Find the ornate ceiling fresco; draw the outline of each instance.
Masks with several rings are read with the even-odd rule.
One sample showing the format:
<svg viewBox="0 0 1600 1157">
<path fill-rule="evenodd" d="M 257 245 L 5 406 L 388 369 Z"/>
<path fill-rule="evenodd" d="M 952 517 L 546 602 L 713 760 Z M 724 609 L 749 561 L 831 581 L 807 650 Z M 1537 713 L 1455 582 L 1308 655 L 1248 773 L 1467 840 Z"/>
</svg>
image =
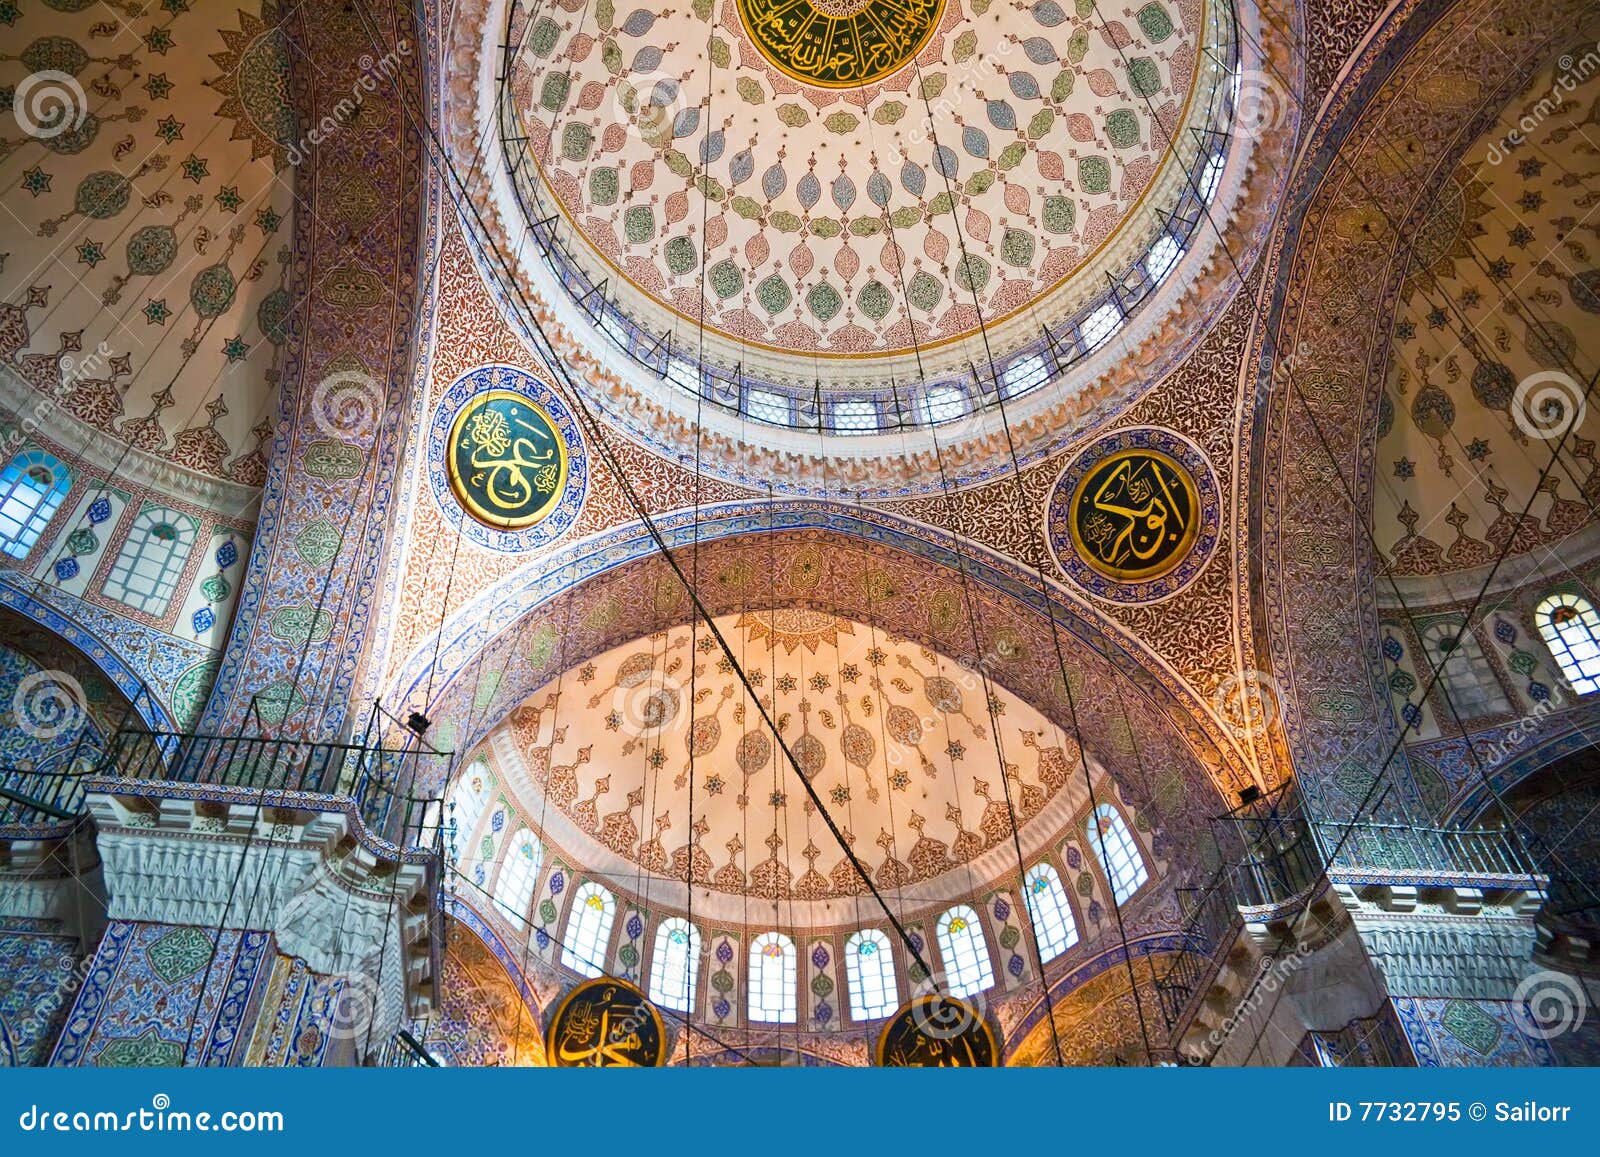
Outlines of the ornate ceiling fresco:
<svg viewBox="0 0 1600 1157">
<path fill-rule="evenodd" d="M 850 362 L 771 362 L 779 373 L 868 381 L 888 368 L 869 359 L 976 337 L 980 319 L 998 333 L 1017 314 L 1029 338 L 1099 294 L 1124 229 L 1143 245 L 1184 186 L 1162 167 L 1187 120 L 1199 72 L 1204 9 L 1200 0 L 1156 0 L 1101 30 L 1085 3 L 1073 15 L 1051 0 L 1022 9 L 970 0 L 901 8 L 853 4 L 777 9 L 725 0 L 708 0 L 667 14 L 606 4 L 551 9 L 525 29 L 509 96 L 539 180 L 534 212 L 564 215 L 558 234 L 596 277 L 613 277 L 623 309 L 654 330 L 673 328 L 676 343 L 693 349 L 702 317 L 720 362 L 734 366 L 758 349 Z M 894 28 L 874 75 L 854 76 L 805 61 L 793 40 L 826 25 L 833 43 Z M 792 18 L 801 28 L 765 33 Z"/>
<path fill-rule="evenodd" d="M 293 306 L 284 282 L 294 207 L 286 150 L 276 139 L 288 109 L 289 47 L 270 4 L 221 14 L 171 5 L 121 21 L 96 4 L 24 5 L 6 21 L 4 105 L 29 108 L 1 149 L 11 222 L 0 263 L 0 353 L 8 399 L 21 381 L 84 425 L 69 432 L 54 422 L 55 436 L 69 454 L 116 462 L 128 447 L 151 457 L 150 473 L 233 515 L 245 515 L 266 477 L 285 331 Z M 40 132 L 23 122 L 40 116 Z"/>
<path fill-rule="evenodd" d="M 1300 67 L 1280 29 L 1246 6 L 1157 3 L 1113 12 L 1044 2 L 1020 10 L 948 3 L 915 60 L 864 85 L 803 84 L 773 64 L 747 33 L 735 0 L 671 14 L 571 5 L 527 14 L 501 0 L 466 0 L 451 23 L 443 114 L 448 147 L 464 180 L 469 250 L 524 345 L 554 352 L 591 404 L 633 441 L 753 490 L 820 496 L 896 497 L 997 476 L 1056 450 L 1130 402 L 1180 363 L 1233 293 L 1234 268 L 1217 258 L 1217 228 L 1246 264 L 1265 239 L 1299 114 L 1284 92 L 1272 90 L 1263 122 L 1242 133 L 1220 132 L 1232 113 L 1228 70 L 1270 68 L 1292 86 Z M 1079 336 L 1087 316 L 1107 302 L 1113 280 L 1127 318 L 1102 345 Z M 507 85 L 490 66 L 508 30 L 521 55 Z M 1154 267 L 1145 259 L 1160 236 L 1176 240 Z M 846 6 L 825 19 L 850 21 L 869 8 Z M 1009 394 L 1004 419 L 995 403 L 998 379 Z M 703 285 L 708 331 L 699 329 Z"/>
<path fill-rule="evenodd" d="M 1009 805 L 1017 817 L 1025 856 L 1088 813 L 1087 783 L 1077 746 L 1012 693 L 980 676 L 935 652 L 860 623 L 803 608 L 729 615 L 717 622 L 745 669 L 754 698 L 708 632 L 684 626 L 619 647 L 566 673 L 511 712 L 487 745 L 512 782 L 531 785 L 535 794 L 519 801 L 523 813 L 559 842 L 573 837 L 565 852 L 640 895 L 655 877 L 682 879 L 692 869 L 694 878 L 715 892 L 742 898 L 758 922 L 762 901 L 862 900 L 868 888 L 843 854 L 804 786 L 808 781 L 879 889 L 910 903 L 967 891 L 1015 866 Z M 800 768 L 790 766 L 761 718 L 765 710 Z M 1107 786 L 1097 764 L 1091 764 L 1101 794 Z M 847 904 L 835 919 L 859 915 Z"/>
<path fill-rule="evenodd" d="M 1417 236 L 1393 327 L 1394 346 L 1379 415 L 1374 530 L 1395 576 L 1420 576 L 1483 566 L 1509 543 L 1512 555 L 1558 545 L 1593 520 L 1600 495 L 1600 415 L 1581 399 L 1597 367 L 1596 350 L 1578 337 L 1600 326 L 1600 227 L 1594 220 L 1600 149 L 1582 119 L 1536 128 L 1527 147 L 1510 149 L 1506 129 L 1538 114 L 1576 58 L 1565 56 L 1542 70 L 1446 178 Z M 1557 469 L 1550 472 L 1525 521 L 1521 515 L 1559 438 L 1575 416 L 1579 419 Z M 1584 85 L 1568 98 L 1594 124 L 1600 96 Z"/>
<path fill-rule="evenodd" d="M 1560 181 L 1595 167 L 1577 143 L 1548 135 L 1563 122 L 1542 121 L 1527 147 L 1495 165 L 1490 144 L 1521 128 L 1530 89 L 1553 58 L 1593 50 L 1592 11 L 1582 5 L 1540 0 L 1533 4 L 1443 10 L 1434 21 L 1388 22 L 1373 40 L 1390 58 L 1427 62 L 1383 75 L 1367 61 L 1347 79 L 1309 147 L 1325 162 L 1301 175 L 1288 195 L 1303 208 L 1274 251 L 1270 267 L 1272 347 L 1257 346 L 1252 366 L 1266 403 L 1257 417 L 1259 503 L 1254 503 L 1252 596 L 1240 599 L 1240 613 L 1255 616 L 1292 751 L 1306 788 L 1326 808 L 1355 810 L 1399 737 L 1387 687 L 1388 661 L 1379 647 L 1378 598 L 1387 587 L 1375 549 L 1402 555 L 1401 502 L 1416 496 L 1417 530 L 1430 530 L 1440 551 L 1406 550 L 1424 573 L 1461 564 L 1476 551 L 1471 542 L 1451 561 L 1458 519 L 1469 539 L 1546 538 L 1548 518 L 1571 524 L 1588 467 L 1576 459 L 1558 472 L 1561 494 L 1533 494 L 1535 439 L 1517 440 L 1509 408 L 1521 375 L 1546 371 L 1562 342 L 1526 343 L 1529 316 L 1584 333 L 1587 257 L 1577 196 Z M 1384 499 L 1401 456 L 1433 481 L 1428 502 L 1413 488 Z M 1479 774 L 1471 760 L 1453 760 L 1439 789 L 1448 799 Z M 1493 493 L 1513 516 L 1532 498 L 1533 529 L 1502 521 Z M 1405 775 L 1387 805 L 1424 804 Z M 1453 350 L 1465 315 L 1477 327 L 1472 341 Z M 1497 32 L 1492 43 L 1475 31 L 1489 21 Z"/>
</svg>

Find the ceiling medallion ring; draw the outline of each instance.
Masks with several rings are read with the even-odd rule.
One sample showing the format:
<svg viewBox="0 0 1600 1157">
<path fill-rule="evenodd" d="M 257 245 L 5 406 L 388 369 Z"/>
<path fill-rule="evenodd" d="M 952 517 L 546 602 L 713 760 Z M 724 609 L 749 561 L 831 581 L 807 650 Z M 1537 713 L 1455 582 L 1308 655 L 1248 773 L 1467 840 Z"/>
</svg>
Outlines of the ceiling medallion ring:
<svg viewBox="0 0 1600 1157">
<path fill-rule="evenodd" d="M 463 373 L 447 388 L 435 409 L 427 440 L 429 481 L 441 511 L 450 525 L 479 545 L 495 551 L 515 553 L 543 546 L 559 538 L 575 523 L 587 489 L 588 458 L 576 417 L 553 387 L 523 369 L 501 365 L 486 365 Z"/>
<path fill-rule="evenodd" d="M 811 86 L 836 89 L 858 88 L 882 80 L 910 63 L 927 44 L 943 17 L 946 0 L 736 0 L 741 23 L 763 58 L 790 78 Z"/>
<path fill-rule="evenodd" d="M 1213 470 L 1202 451 L 1179 434 L 1155 427 L 1134 427 L 1113 432 L 1091 443 L 1067 465 L 1051 490 L 1045 513 L 1045 534 L 1055 561 L 1074 583 L 1092 595 L 1117 603 L 1149 603 L 1168 598 L 1188 586 L 1210 560 L 1220 536 L 1220 493 Z"/>
</svg>

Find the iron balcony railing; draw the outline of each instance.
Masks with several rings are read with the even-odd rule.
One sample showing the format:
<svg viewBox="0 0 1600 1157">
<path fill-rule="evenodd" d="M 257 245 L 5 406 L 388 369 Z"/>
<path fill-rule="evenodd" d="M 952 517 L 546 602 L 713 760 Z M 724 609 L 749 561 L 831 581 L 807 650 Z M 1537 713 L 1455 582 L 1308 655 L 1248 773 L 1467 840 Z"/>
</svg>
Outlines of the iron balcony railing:
<svg viewBox="0 0 1600 1157">
<path fill-rule="evenodd" d="M 67 767 L 44 771 L 28 768 L 0 767 L 0 828 L 15 827 L 34 827 L 73 823 L 82 813 L 84 800 L 82 771 Z"/>
<path fill-rule="evenodd" d="M 441 788 L 447 779 L 450 756 L 414 746 L 399 749 L 254 736 L 206 735 L 123 729 L 108 744 L 98 775 L 134 780 L 211 784 L 245 788 L 267 793 L 302 793 L 351 799 L 370 831 L 403 847 L 431 847 L 439 838 L 439 799 L 422 791 L 425 784 Z"/>
<path fill-rule="evenodd" d="M 1536 874 L 1528 858 L 1509 832 L 1491 829 L 1443 829 L 1396 823 L 1315 821 L 1311 825 L 1331 869 L 1358 873 L 1364 871 L 1403 872 L 1444 879 L 1459 877 L 1504 877 L 1510 880 L 1532 880 Z"/>
</svg>

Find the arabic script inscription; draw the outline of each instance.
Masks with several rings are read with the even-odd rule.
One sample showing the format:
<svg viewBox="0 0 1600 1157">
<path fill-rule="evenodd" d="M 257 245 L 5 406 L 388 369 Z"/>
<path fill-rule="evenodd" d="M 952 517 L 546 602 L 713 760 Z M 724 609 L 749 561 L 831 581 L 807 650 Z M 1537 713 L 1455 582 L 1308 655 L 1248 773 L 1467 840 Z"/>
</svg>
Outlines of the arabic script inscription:
<svg viewBox="0 0 1600 1157">
<path fill-rule="evenodd" d="M 737 7 L 747 33 L 765 58 L 788 76 L 807 84 L 831 88 L 852 88 L 876 82 L 903 67 L 925 46 L 940 22 L 946 0 L 738 0 Z"/>
<path fill-rule="evenodd" d="M 659 1067 L 665 1059 L 665 1033 L 660 1014 L 638 989 L 624 982 L 605 977 L 581 983 L 562 1003 L 552 1021 L 549 1036 L 549 1057 L 559 1067 Z"/>
<path fill-rule="evenodd" d="M 568 466 L 567 450 L 551 418 L 544 410 L 516 392 L 495 389 L 471 399 L 452 425 L 447 459 L 452 489 L 464 507 L 480 521 L 497 529 L 516 530 L 536 524 L 554 510 L 566 485 Z"/>
<path fill-rule="evenodd" d="M 1069 514 L 1072 543 L 1083 560 L 1098 573 L 1117 581 L 1139 581 L 1157 578 L 1177 568 L 1194 544 L 1198 530 L 1199 499 L 1193 479 L 1181 464 L 1164 454 L 1150 449 L 1131 449 L 1111 455 L 1086 474 L 1074 492 Z"/>
<path fill-rule="evenodd" d="M 916 997 L 901 1008 L 884 1026 L 878 1044 L 877 1058 L 879 1066 L 896 1067 L 995 1067 L 1000 1059 L 993 1032 L 978 1010 L 964 1000 L 935 994 Z"/>
</svg>

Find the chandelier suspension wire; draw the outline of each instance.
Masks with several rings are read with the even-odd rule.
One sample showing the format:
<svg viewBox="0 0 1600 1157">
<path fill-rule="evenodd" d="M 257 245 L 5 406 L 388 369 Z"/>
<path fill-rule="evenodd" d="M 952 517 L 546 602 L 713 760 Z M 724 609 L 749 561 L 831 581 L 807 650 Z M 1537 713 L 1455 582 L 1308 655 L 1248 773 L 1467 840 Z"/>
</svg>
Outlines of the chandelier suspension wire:
<svg viewBox="0 0 1600 1157">
<path fill-rule="evenodd" d="M 1444 666 L 1454 654 L 1463 634 L 1471 631 L 1471 618 L 1466 619 L 1452 642 L 1447 655 L 1435 662 L 1423 647 L 1423 656 L 1436 676 L 1453 723 L 1466 744 L 1468 758 L 1482 786 L 1495 801 L 1524 853 L 1529 852 L 1529 840 L 1541 846 L 1552 864 L 1578 882 L 1593 899 L 1600 896 L 1581 873 L 1573 872 L 1555 847 L 1514 813 L 1491 778 L 1477 750 L 1477 741 L 1463 723 L 1447 680 L 1441 678 Z M 1538 332 L 1546 348 L 1555 354 L 1576 382 L 1585 376 L 1574 355 L 1553 337 L 1530 303 L 1508 279 L 1493 277 L 1484 254 L 1472 237 L 1461 237 L 1478 268 L 1489 277 L 1503 301 L 1514 306 Z M 1437 279 L 1431 272 L 1419 286 L 1426 300 L 1438 310 L 1439 304 L 1430 295 L 1430 286 L 1438 289 L 1441 300 L 1461 325 L 1458 336 L 1477 362 L 1488 364 L 1496 360 L 1483 350 L 1480 337 L 1458 303 L 1438 285 Z M 1407 622 L 1415 634 L 1415 619 L 1370 526 L 1362 522 L 1363 530 Z M 1360 187 L 1392 233 L 1401 236 L 1399 225 L 1384 203 L 1367 184 L 1365 176 L 1346 158 L 1343 162 L 1350 177 Z M 1237 30 L 1256 48 L 1266 67 L 1273 72 L 1286 95 L 1305 113 L 1305 107 L 1294 88 L 1254 36 L 1241 27 Z M 1596 514 L 1596 506 L 1561 453 L 1565 438 L 1552 452 L 1552 465 L 1559 465 L 1581 500 Z M 1536 485 L 1518 523 L 1522 525 L 1540 488 Z M 1593 386 L 1592 382 L 1575 414 L 1582 414 Z M 1398 152 L 1390 140 L 1380 144 L 1398 159 Z M 1531 465 L 1534 461 L 1532 453 L 1514 438 Z M 1403 793 L 1399 798 L 1403 809 L 1409 817 L 1408 799 Z M 1298 49 L 1304 47 L 1292 30 L 1288 30 Z M 1569 433 L 1577 428 L 1576 416 L 1568 428 Z M 1408 255 L 1417 243 L 1415 238 L 1407 246 Z M 1451 433 L 1459 449 L 1461 436 Z M 1549 470 L 1548 464 L 1540 477 L 1541 484 Z M 1481 474 L 1491 472 L 1487 466 Z"/>
<path fill-rule="evenodd" d="M 474 226 L 486 256 L 493 256 L 493 265 L 516 300 L 518 315 L 540 339 L 539 356 L 570 396 L 577 416 L 604 463 L 612 470 L 621 491 L 659 554 L 664 558 L 692 600 L 696 614 L 705 620 L 708 632 L 733 667 L 748 695 L 752 691 L 747 675 L 670 545 L 627 477 L 606 432 L 582 391 L 561 359 L 549 355 L 554 350 L 505 253 L 494 240 L 481 214 L 462 189 L 460 176 L 431 123 L 413 107 L 409 96 L 396 85 L 397 101 L 414 131 L 426 142 L 429 164 L 439 173 L 461 220 Z M 832 834 L 917 959 L 922 958 L 857 857 L 809 783 L 801 780 Z M 783 755 L 798 775 L 798 763 L 771 716 L 752 693 L 767 728 L 771 731 Z M 357 0 L 356 9 L 368 27 L 369 38 L 376 38 L 365 0 Z"/>
<path fill-rule="evenodd" d="M 1249 292 L 1248 283 L 1238 260 L 1212 213 L 1208 201 L 1200 201 L 1207 220 L 1231 266 L 1263 335 L 1263 341 L 1271 345 L 1270 360 L 1274 367 L 1274 374 L 1281 363 L 1284 379 L 1289 383 L 1307 416 L 1318 441 L 1339 479 L 1342 495 L 1352 511 L 1359 513 L 1359 507 L 1353 491 L 1340 466 L 1320 421 L 1294 376 L 1294 356 L 1279 362 L 1277 338 L 1265 324 L 1259 297 Z M 1472 623 L 1515 539 L 1514 535 L 1508 537 L 1450 643 L 1449 653 L 1453 654 L 1460 645 L 1461 639 L 1470 632 Z M 1499 805 L 1523 851 L 1527 850 L 1518 821 L 1489 777 L 1476 752 L 1475 740 L 1461 727 L 1472 763 L 1486 789 Z M 1372 528 L 1364 519 L 1356 517 L 1357 522 L 1401 606 L 1405 618 L 1415 632 L 1415 621 L 1393 575 L 1385 554 L 1374 538 Z M 1575 422 L 1568 425 L 1552 450 L 1550 461 L 1541 469 L 1538 482 L 1531 490 L 1518 519 L 1518 526 L 1525 523 L 1542 484 L 1554 466 L 1561 461 L 1560 454 L 1577 426 Z M 1396 235 L 1401 235 L 1397 224 L 1384 207 L 1383 203 L 1347 158 L 1345 162 L 1347 170 Z M 1407 732 L 1417 730 L 1417 723 L 1408 723 L 1401 727 L 1394 746 L 1378 772 L 1378 779 L 1382 778 L 1403 744 Z M 1358 807 L 1336 845 L 1335 852 L 1329 854 L 1330 861 L 1353 831 L 1368 803 L 1372 794 L 1371 790 Z M 1429 678 L 1423 689 L 1423 700 L 1427 698 L 1442 679 L 1444 660 L 1434 663 L 1429 659 Z M 1235 34 L 1249 38 L 1266 64 L 1272 68 L 1270 58 L 1261 44 L 1242 30 L 1234 13 Z M 1581 405 L 1586 405 L 1600 375 L 1598 370 L 1585 388 Z M 1091 0 L 1103 35 L 1107 35 L 1104 17 L 1098 10 L 1097 0 Z M 1445 696 L 1459 729 L 1460 720 L 1445 682 Z M 1408 261 L 1419 239 L 1414 235 L 1406 244 L 1405 255 Z M 1279 73 L 1279 78 L 1290 98 L 1297 101 L 1292 85 Z M 1126 52 L 1118 45 L 1118 51 L 1126 65 Z M 1407 810 L 1403 792 L 1400 796 L 1403 809 Z M 1556 854 L 1555 862 L 1564 868 L 1564 864 Z M 1167 133 L 1169 145 L 1172 141 L 1171 134 Z"/>
</svg>

